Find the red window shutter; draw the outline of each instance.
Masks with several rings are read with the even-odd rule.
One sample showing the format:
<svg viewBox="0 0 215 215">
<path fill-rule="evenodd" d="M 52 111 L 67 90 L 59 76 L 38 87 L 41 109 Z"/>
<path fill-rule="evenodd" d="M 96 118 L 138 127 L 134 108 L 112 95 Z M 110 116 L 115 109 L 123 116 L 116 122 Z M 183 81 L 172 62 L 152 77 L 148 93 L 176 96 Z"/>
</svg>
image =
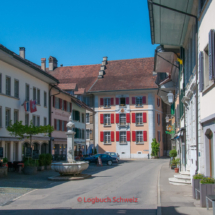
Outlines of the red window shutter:
<svg viewBox="0 0 215 215">
<path fill-rule="evenodd" d="M 132 141 L 135 142 L 136 140 L 136 132 L 134 131 L 132 131 Z"/>
<path fill-rule="evenodd" d="M 126 97 L 126 104 L 129 105 L 129 97 Z"/>
<path fill-rule="evenodd" d="M 58 120 L 54 119 L 54 128 L 56 131 L 57 127 L 57 121 Z"/>
<path fill-rule="evenodd" d="M 72 103 L 70 103 L 70 112 L 72 112 Z"/>
<path fill-rule="evenodd" d="M 67 101 L 64 100 L 64 111 L 68 110 L 67 109 Z"/>
<path fill-rule="evenodd" d="M 159 132 L 157 130 L 157 140 L 159 143 Z"/>
<path fill-rule="evenodd" d="M 143 123 L 147 123 L 147 116 L 146 112 L 143 112 Z"/>
<path fill-rule="evenodd" d="M 129 123 L 130 123 L 130 113 L 126 113 L 126 122 Z"/>
<path fill-rule="evenodd" d="M 53 96 L 53 107 L 55 107 L 55 96 Z"/>
<path fill-rule="evenodd" d="M 114 142 L 114 131 L 111 131 L 111 142 Z"/>
<path fill-rule="evenodd" d="M 136 102 L 136 101 L 135 97 L 132 97 L 132 104 L 135 104 Z"/>
<path fill-rule="evenodd" d="M 59 125 L 60 123 L 59 130 L 62 131 L 62 120 L 59 120 Z"/>
<path fill-rule="evenodd" d="M 100 105 L 103 106 L 103 98 L 100 98 Z"/>
<path fill-rule="evenodd" d="M 147 131 L 143 131 L 143 140 L 146 141 L 147 141 Z"/>
<path fill-rule="evenodd" d="M 119 142 L 119 131 L 116 131 L 116 141 Z"/>
<path fill-rule="evenodd" d="M 142 99 L 142 103 L 145 104 L 146 104 L 146 96 L 143 96 Z"/>
<path fill-rule="evenodd" d="M 116 114 L 116 123 L 119 123 L 119 114 Z"/>
<path fill-rule="evenodd" d="M 102 114 L 100 114 L 100 124 L 103 124 L 104 122 L 104 115 Z"/>
<path fill-rule="evenodd" d="M 158 123 L 158 113 L 157 115 L 157 125 Z"/>
<path fill-rule="evenodd" d="M 64 131 L 67 131 L 67 126 L 66 128 L 67 122 L 68 121 L 64 121 Z"/>
<path fill-rule="evenodd" d="M 114 124 L 114 114 L 111 114 L 111 124 Z"/>
<path fill-rule="evenodd" d="M 60 102 L 59 106 L 61 110 L 62 108 L 62 99 L 59 99 L 59 104 Z"/>
<path fill-rule="evenodd" d="M 100 134 L 100 141 L 103 142 L 104 142 L 104 132 L 101 131 Z"/>
<path fill-rule="evenodd" d="M 114 105 L 114 98 L 111 98 L 111 105 Z"/>
<path fill-rule="evenodd" d="M 132 113 L 132 123 L 135 123 L 136 121 L 136 114 L 134 113 Z"/>
<path fill-rule="evenodd" d="M 116 105 L 119 105 L 119 98 L 116 98 Z"/>
<path fill-rule="evenodd" d="M 130 131 L 127 131 L 127 141 L 130 141 Z"/>
</svg>

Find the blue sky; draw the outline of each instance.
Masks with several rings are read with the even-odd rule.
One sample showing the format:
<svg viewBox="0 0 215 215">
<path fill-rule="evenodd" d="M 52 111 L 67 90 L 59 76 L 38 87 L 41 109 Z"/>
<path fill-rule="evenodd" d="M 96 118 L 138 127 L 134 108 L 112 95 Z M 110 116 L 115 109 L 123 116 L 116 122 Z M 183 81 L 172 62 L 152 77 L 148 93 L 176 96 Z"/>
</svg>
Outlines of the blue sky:
<svg viewBox="0 0 215 215">
<path fill-rule="evenodd" d="M 2 1 L 0 6 L 6 10 L 1 10 L 0 17 L 0 43 L 17 53 L 22 46 L 26 48 L 26 58 L 40 65 L 41 58 L 48 58 L 50 55 L 56 57 L 58 61 L 58 65 L 63 64 L 64 66 L 94 64 L 101 63 L 103 56 L 108 56 L 108 60 L 129 59 L 147 57 L 153 57 L 155 46 L 151 45 L 150 31 L 147 0 L 110 0 L 106 1 L 102 0 L 63 0 L 59 1 L 53 0 L 39 0 L 35 1 L 23 0 L 12 0 L 10 1 Z"/>
</svg>

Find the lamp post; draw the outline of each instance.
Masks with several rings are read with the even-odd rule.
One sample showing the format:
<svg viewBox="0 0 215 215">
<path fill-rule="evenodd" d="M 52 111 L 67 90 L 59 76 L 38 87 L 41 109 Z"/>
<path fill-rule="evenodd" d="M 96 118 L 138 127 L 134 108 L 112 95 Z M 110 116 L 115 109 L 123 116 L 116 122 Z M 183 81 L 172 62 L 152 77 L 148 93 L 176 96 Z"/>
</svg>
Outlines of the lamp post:
<svg viewBox="0 0 215 215">
<path fill-rule="evenodd" d="M 167 124 L 169 122 L 169 118 L 168 114 L 165 118 Z"/>
<path fill-rule="evenodd" d="M 172 92 L 170 90 L 168 94 L 167 93 L 168 101 L 171 105 L 172 104 L 174 100 L 174 96 Z"/>
</svg>

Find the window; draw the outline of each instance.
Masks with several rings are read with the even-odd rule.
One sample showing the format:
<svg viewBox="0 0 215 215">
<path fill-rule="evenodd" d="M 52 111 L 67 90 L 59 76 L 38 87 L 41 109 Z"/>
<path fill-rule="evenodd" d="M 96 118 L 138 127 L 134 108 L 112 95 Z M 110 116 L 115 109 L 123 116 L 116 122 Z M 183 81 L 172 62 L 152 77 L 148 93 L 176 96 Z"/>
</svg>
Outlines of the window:
<svg viewBox="0 0 215 215">
<path fill-rule="evenodd" d="M 120 143 L 126 143 L 126 131 L 121 131 L 120 134 Z"/>
<path fill-rule="evenodd" d="M 120 125 L 126 125 L 126 114 L 120 114 Z"/>
<path fill-rule="evenodd" d="M 48 93 L 44 92 L 44 107 L 47 107 L 47 94 Z"/>
<path fill-rule="evenodd" d="M 65 123 L 66 122 L 62 121 L 62 125 L 61 130 L 64 131 Z"/>
<path fill-rule="evenodd" d="M 208 49 L 208 45 L 207 45 L 204 50 L 204 88 L 207 88 L 209 85 L 209 60 Z"/>
<path fill-rule="evenodd" d="M 48 118 L 44 117 L 44 126 L 48 125 L 47 124 L 47 119 Z"/>
<path fill-rule="evenodd" d="M 39 128 L 40 124 L 40 118 L 41 117 L 37 116 L 37 125 Z"/>
<path fill-rule="evenodd" d="M 40 91 L 41 90 L 37 89 L 37 104 L 40 104 Z"/>
<path fill-rule="evenodd" d="M 142 106 L 142 97 L 136 97 L 136 106 Z"/>
<path fill-rule="evenodd" d="M 55 108 L 59 109 L 60 107 L 59 98 L 55 97 Z"/>
<path fill-rule="evenodd" d="M 82 123 L 86 122 L 85 121 L 84 119 L 85 119 L 84 113 L 82 113 Z"/>
<path fill-rule="evenodd" d="M 26 113 L 25 116 L 25 125 L 29 125 L 29 114 Z"/>
<path fill-rule="evenodd" d="M 19 98 L 19 81 L 15 79 L 14 82 L 14 97 Z"/>
<path fill-rule="evenodd" d="M 5 119 L 5 124 L 7 128 L 10 124 L 11 116 L 11 110 L 8 108 L 6 108 Z"/>
<path fill-rule="evenodd" d="M 33 115 L 32 119 L 33 123 L 33 126 L 36 126 L 36 116 Z"/>
<path fill-rule="evenodd" d="M 0 107 L 0 129 L 2 126 L 2 107 Z"/>
<path fill-rule="evenodd" d="M 60 120 L 57 120 L 57 130 L 60 131 Z"/>
<path fill-rule="evenodd" d="M 28 84 L 26 84 L 25 95 L 26 95 L 25 98 L 26 101 L 29 101 L 30 97 L 29 92 L 30 92 L 30 88 Z"/>
<path fill-rule="evenodd" d="M 142 113 L 136 113 L 136 124 L 142 124 L 143 123 L 142 118 Z"/>
<path fill-rule="evenodd" d="M 19 114 L 18 110 L 14 110 L 14 123 L 18 121 Z"/>
<path fill-rule="evenodd" d="M 109 98 L 104 98 L 104 107 L 110 107 L 111 103 L 111 99 Z"/>
<path fill-rule="evenodd" d="M 70 104 L 71 103 L 67 102 L 67 112 L 70 112 Z"/>
<path fill-rule="evenodd" d="M 78 121 L 80 121 L 80 112 L 75 110 L 73 110 L 73 120 Z"/>
<path fill-rule="evenodd" d="M 111 139 L 110 132 L 104 132 L 104 143 L 111 143 Z"/>
<path fill-rule="evenodd" d="M 10 97 L 11 93 L 11 78 L 7 76 L 6 77 L 6 95 L 9 95 Z"/>
<path fill-rule="evenodd" d="M 64 100 L 60 100 L 61 102 L 61 109 L 64 110 Z"/>
<path fill-rule="evenodd" d="M 90 117 L 89 113 L 86 113 L 86 123 L 90 123 Z"/>
<path fill-rule="evenodd" d="M 137 143 L 139 143 L 143 142 L 143 132 L 141 131 L 137 131 L 136 133 L 136 137 Z"/>
<path fill-rule="evenodd" d="M 120 98 L 120 106 L 125 106 L 126 104 L 126 98 L 122 98 L 124 97 Z"/>
<path fill-rule="evenodd" d="M 85 139 L 84 130 L 82 130 L 82 139 Z"/>
<path fill-rule="evenodd" d="M 90 97 L 85 97 L 85 103 L 88 107 L 90 104 Z"/>
<path fill-rule="evenodd" d="M 110 114 L 104 114 L 104 125 L 110 125 Z"/>
<path fill-rule="evenodd" d="M 37 88 L 33 87 L 33 100 L 36 101 L 36 89 Z"/>
<path fill-rule="evenodd" d="M 90 130 L 88 128 L 86 131 L 86 139 L 90 139 Z"/>
<path fill-rule="evenodd" d="M 0 93 L 2 93 L 2 74 L 0 74 Z"/>
</svg>

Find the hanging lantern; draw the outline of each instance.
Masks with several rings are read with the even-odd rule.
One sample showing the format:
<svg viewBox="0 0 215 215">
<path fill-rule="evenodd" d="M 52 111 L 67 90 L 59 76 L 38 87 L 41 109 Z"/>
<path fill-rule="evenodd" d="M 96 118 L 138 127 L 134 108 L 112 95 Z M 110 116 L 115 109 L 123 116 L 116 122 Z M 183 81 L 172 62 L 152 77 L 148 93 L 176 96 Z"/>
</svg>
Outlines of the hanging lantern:
<svg viewBox="0 0 215 215">
<path fill-rule="evenodd" d="M 172 92 L 171 91 L 167 94 L 168 100 L 168 101 L 171 105 L 172 104 L 174 100 L 174 96 Z"/>
<path fill-rule="evenodd" d="M 167 116 L 165 118 L 167 124 L 169 121 L 169 117 Z"/>
</svg>

